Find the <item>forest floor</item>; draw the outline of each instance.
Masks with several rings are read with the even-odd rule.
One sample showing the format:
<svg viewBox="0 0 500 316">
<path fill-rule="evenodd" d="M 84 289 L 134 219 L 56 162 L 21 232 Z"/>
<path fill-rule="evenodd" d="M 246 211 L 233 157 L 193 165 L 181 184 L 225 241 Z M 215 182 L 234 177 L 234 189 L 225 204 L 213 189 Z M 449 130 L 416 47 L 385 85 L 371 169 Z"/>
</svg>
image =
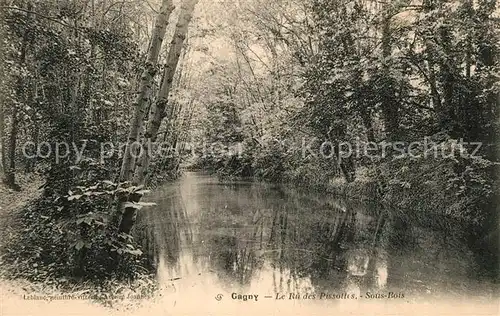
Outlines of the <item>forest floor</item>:
<svg viewBox="0 0 500 316">
<path fill-rule="evenodd" d="M 39 197 L 42 192 L 39 188 L 43 184 L 43 180 L 39 176 L 33 175 L 28 176 L 20 175 L 17 179 L 17 183 L 22 187 L 21 191 L 15 191 L 8 188 L 4 183 L 0 182 L 0 248 L 10 240 L 15 237 L 16 231 L 15 227 L 16 215 L 19 211 L 31 201 L 32 201 Z"/>
</svg>

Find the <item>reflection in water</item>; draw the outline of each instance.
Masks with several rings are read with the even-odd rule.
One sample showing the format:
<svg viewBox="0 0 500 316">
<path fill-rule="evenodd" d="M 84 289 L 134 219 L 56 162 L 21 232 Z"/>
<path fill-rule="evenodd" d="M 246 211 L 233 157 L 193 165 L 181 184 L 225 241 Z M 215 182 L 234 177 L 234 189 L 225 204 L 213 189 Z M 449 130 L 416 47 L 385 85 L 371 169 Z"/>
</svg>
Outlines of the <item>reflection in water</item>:
<svg viewBox="0 0 500 316">
<path fill-rule="evenodd" d="M 439 234 L 419 228 L 406 227 L 375 204 L 358 205 L 342 201 L 330 196 L 300 193 L 294 190 L 255 183 L 220 183 L 212 177 L 189 172 L 179 183 L 167 185 L 149 198 L 159 205 L 141 212 L 138 224 L 138 234 L 153 264 L 158 270 L 158 278 L 163 285 L 170 286 L 179 294 L 182 287 L 212 291 L 214 287 L 232 291 L 258 291 L 263 295 L 307 293 L 361 296 L 368 292 L 375 293 L 389 291 L 435 295 L 444 285 L 457 284 L 456 288 L 465 289 L 464 284 L 471 283 L 469 271 L 474 268 L 473 262 L 467 258 L 468 251 L 462 246 L 441 241 Z M 415 239 L 416 246 L 403 240 Z M 462 262 L 457 266 L 456 257 Z M 436 258 L 430 254 L 442 254 Z"/>
</svg>

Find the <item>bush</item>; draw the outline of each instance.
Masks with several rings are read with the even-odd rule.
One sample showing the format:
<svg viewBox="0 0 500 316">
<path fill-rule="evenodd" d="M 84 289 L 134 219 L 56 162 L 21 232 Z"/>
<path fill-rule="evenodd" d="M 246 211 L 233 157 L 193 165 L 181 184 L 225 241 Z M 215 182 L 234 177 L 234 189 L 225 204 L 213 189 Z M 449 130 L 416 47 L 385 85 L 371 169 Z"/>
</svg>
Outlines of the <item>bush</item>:
<svg viewBox="0 0 500 316">
<path fill-rule="evenodd" d="M 444 158 L 440 157 L 397 159 L 380 164 L 380 174 L 384 176 L 381 180 L 383 187 L 383 200 L 393 208 L 418 217 L 432 218 L 431 215 L 448 216 L 475 225 L 481 225 L 488 217 L 489 208 L 492 204 L 493 191 L 494 184 L 491 177 L 495 164 L 485 159 L 464 154 L 463 157 L 456 155 Z M 454 145 L 451 139 L 441 142 L 442 147 L 449 152 Z M 415 156 L 424 152 L 421 147 Z"/>
<path fill-rule="evenodd" d="M 133 278 L 145 273 L 150 273 L 142 266 L 146 266 L 144 256 L 132 237 L 127 235 L 117 235 L 113 220 L 115 208 L 113 202 L 118 194 L 125 194 L 141 189 L 132 187 L 117 189 L 115 183 L 106 180 L 100 181 L 94 178 L 97 174 L 100 178 L 100 167 L 87 161 L 78 167 L 73 166 L 68 170 L 60 169 L 59 173 L 65 173 L 67 178 L 73 179 L 75 185 L 65 194 L 61 193 L 64 187 L 59 183 L 60 187 L 34 201 L 20 212 L 18 221 L 23 227 L 18 236 L 6 245 L 3 260 L 7 265 L 10 277 L 20 277 L 34 281 L 42 281 L 72 277 L 100 282 L 112 278 Z M 67 173 L 71 173 L 72 177 L 67 177 Z"/>
</svg>

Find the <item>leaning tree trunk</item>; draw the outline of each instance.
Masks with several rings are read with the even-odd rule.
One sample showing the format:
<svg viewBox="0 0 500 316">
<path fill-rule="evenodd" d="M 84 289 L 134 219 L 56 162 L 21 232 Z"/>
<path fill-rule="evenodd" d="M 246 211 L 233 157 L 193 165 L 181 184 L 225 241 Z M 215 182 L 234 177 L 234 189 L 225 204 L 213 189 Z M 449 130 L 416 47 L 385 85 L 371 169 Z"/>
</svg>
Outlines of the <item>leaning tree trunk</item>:
<svg viewBox="0 0 500 316">
<path fill-rule="evenodd" d="M 179 18 L 167 57 L 167 63 L 164 70 L 161 86 L 155 101 L 151 106 L 144 139 L 143 153 L 137 162 L 133 180 L 133 185 L 144 185 L 151 158 L 150 146 L 155 142 L 160 125 L 165 116 L 169 93 L 171 89 L 174 76 L 187 33 L 188 27 L 192 17 L 195 7 L 199 0 L 186 0 L 182 5 Z M 133 207 L 126 207 L 119 227 L 119 232 L 129 233 L 135 222 L 137 214 L 137 209 Z M 135 193 L 130 195 L 129 202 L 137 202 L 141 199 L 141 194 Z"/>
<path fill-rule="evenodd" d="M 143 127 L 143 123 L 148 107 L 148 101 L 157 67 L 159 54 L 167 28 L 169 18 L 174 8 L 172 0 L 163 0 L 158 16 L 156 18 L 155 25 L 150 42 L 148 55 L 144 67 L 136 99 L 134 103 L 135 110 L 132 119 L 120 173 L 120 182 L 126 182 L 132 179 L 135 162 L 132 155 L 132 145 L 139 140 L 140 133 Z M 124 202 L 127 200 L 120 197 L 118 200 L 118 205 L 112 222 L 117 225 L 120 223 L 124 209 Z"/>
<path fill-rule="evenodd" d="M 131 149 L 132 145 L 139 140 L 139 136 L 143 126 L 143 121 L 145 117 L 147 109 L 147 103 L 151 89 L 152 82 L 155 75 L 160 51 L 165 34 L 169 18 L 174 8 L 172 0 L 163 0 L 160 12 L 156 19 L 152 37 L 150 43 L 148 56 L 142 73 L 140 85 L 134 105 L 134 112 L 129 132 L 126 146 L 121 168 L 120 177 L 120 182 L 130 181 L 133 174 L 133 157 L 131 153 Z"/>
</svg>

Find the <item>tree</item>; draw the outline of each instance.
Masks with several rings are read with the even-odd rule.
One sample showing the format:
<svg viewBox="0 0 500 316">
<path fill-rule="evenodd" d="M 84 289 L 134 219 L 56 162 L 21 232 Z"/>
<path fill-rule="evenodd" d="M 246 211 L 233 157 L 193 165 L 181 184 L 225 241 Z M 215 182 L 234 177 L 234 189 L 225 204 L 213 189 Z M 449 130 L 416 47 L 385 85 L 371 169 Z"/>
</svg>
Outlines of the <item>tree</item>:
<svg viewBox="0 0 500 316">
<path fill-rule="evenodd" d="M 145 130 L 143 144 L 143 153 L 138 159 L 132 183 L 134 185 L 143 186 L 145 182 L 151 158 L 151 152 L 149 152 L 150 145 L 156 141 L 158 130 L 163 119 L 168 115 L 174 112 L 166 109 L 168 102 L 169 93 L 171 89 L 174 76 L 186 36 L 189 24 L 192 18 L 193 12 L 198 0 L 186 0 L 182 5 L 180 14 L 169 50 L 160 88 L 158 93 L 151 107 L 147 124 Z M 119 227 L 119 231 L 128 234 L 131 230 L 136 220 L 137 212 L 137 207 L 131 203 L 138 203 L 142 195 L 136 192 L 130 195 L 128 201 L 132 204 L 125 208 Z M 123 167 L 121 172 L 127 172 L 127 170 L 123 171 Z"/>
<path fill-rule="evenodd" d="M 0 171 L 2 175 L 0 179 L 5 180 L 6 157 L 5 138 L 5 114 L 4 110 L 6 98 L 3 92 L 0 98 L 0 156 L 1 154 L 0 163 Z M 0 89 L 5 92 L 7 83 L 4 75 L 0 82 Z M 5 59 L 1 57 L 0 62 L 0 73 L 5 73 Z M 0 39 L 5 40 L 5 33 L 3 25 L 0 29 Z M 5 49 L 5 45 L 0 45 L 0 56 L 5 56 L 6 51 Z M 0 9 L 0 20 L 4 20 L 4 11 Z M 4 6 L 4 1 L 1 1 L 0 4 Z"/>
<path fill-rule="evenodd" d="M 5 170 L 5 180 L 7 185 L 19 191 L 20 187 L 16 183 L 16 156 L 17 142 L 20 120 L 20 107 L 26 102 L 25 85 L 23 75 L 24 68 L 26 63 L 26 58 L 28 47 L 30 40 L 31 25 L 30 22 L 32 15 L 31 11 L 32 7 L 32 3 L 28 3 L 27 8 L 27 12 L 26 23 L 20 49 L 18 64 L 19 72 L 15 89 L 16 99 L 19 104 L 13 104 L 11 128 L 9 136 L 8 158 L 9 164 L 4 166 Z M 3 132 L 3 125 L 2 127 L 2 134 Z"/>
<path fill-rule="evenodd" d="M 139 136 L 143 125 L 143 120 L 147 113 L 147 103 L 151 89 L 152 81 L 156 73 L 159 54 L 165 34 L 169 18 L 174 8 L 171 0 L 163 0 L 159 13 L 156 20 L 149 48 L 148 56 L 144 66 L 139 89 L 136 100 L 134 103 L 134 113 L 130 127 L 127 143 L 120 173 L 120 181 L 125 182 L 131 180 L 134 172 L 133 168 L 134 162 L 132 152 L 132 145 L 140 140 Z"/>
</svg>

